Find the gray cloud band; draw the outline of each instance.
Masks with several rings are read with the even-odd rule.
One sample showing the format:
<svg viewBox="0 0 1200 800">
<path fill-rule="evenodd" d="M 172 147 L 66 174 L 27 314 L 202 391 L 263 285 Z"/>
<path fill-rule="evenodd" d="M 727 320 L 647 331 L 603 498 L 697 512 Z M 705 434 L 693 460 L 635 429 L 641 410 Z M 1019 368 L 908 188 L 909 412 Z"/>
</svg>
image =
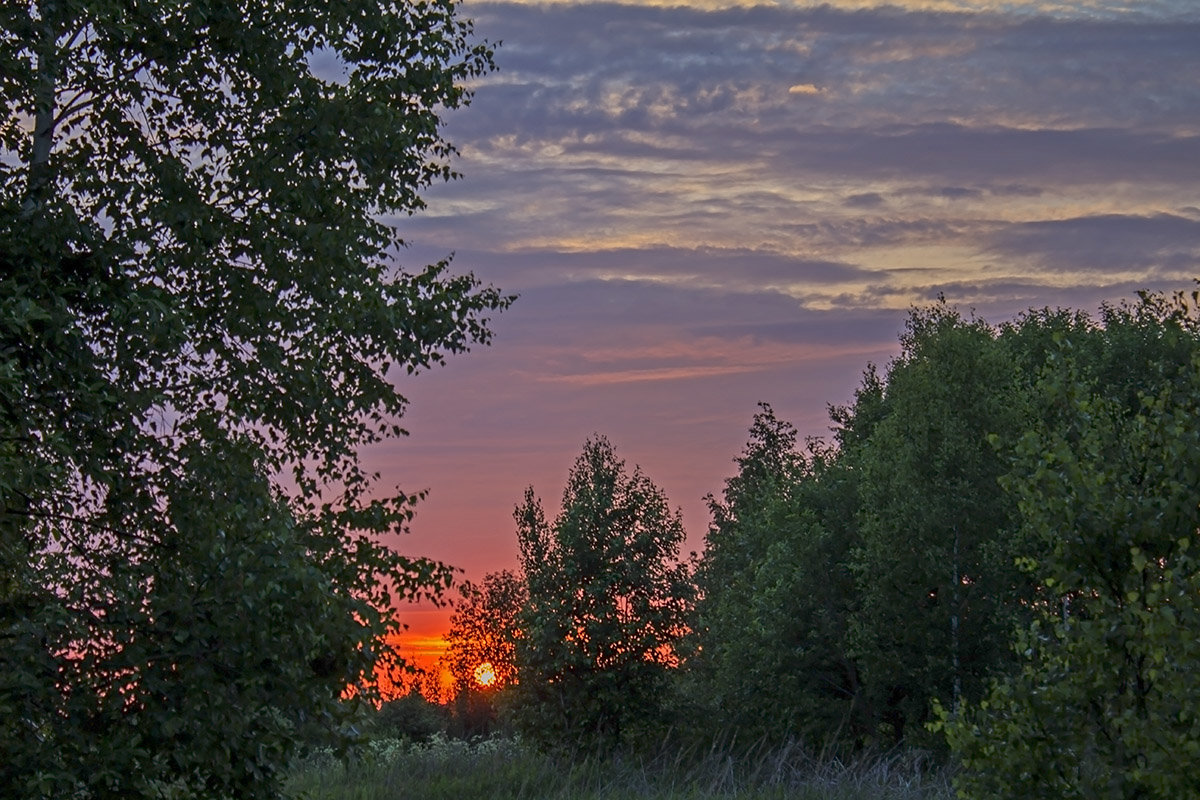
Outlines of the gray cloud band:
<svg viewBox="0 0 1200 800">
<path fill-rule="evenodd" d="M 612 278 L 674 283 L 678 289 L 779 292 L 781 285 L 811 284 L 814 298 L 919 300 L 928 285 L 977 288 L 987 281 L 966 280 L 954 258 L 987 262 L 991 286 L 1037 284 L 1049 273 L 1058 292 L 1066 272 L 1140 272 L 1152 280 L 1194 269 L 1197 250 L 1194 188 L 1200 180 L 1200 83 L 1179 78 L 1200 73 L 1200 16 L 1192 3 L 1158 2 L 1132 14 L 1097 2 L 1044 17 L 1029 3 L 1014 14 L 772 7 L 707 10 L 590 3 L 553 5 L 473 4 L 479 33 L 502 41 L 499 73 L 480 84 L 474 106 L 448 123 L 469 180 L 433 191 L 429 215 L 403 223 L 411 241 L 459 249 L 463 265 L 526 286 Z"/>
</svg>

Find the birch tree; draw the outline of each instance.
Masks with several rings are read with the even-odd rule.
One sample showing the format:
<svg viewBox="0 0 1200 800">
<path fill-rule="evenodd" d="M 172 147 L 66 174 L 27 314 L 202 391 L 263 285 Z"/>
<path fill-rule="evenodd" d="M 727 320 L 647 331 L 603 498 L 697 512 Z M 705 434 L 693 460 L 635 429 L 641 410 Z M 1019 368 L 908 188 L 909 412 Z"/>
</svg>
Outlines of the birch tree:
<svg viewBox="0 0 1200 800">
<path fill-rule="evenodd" d="M 0 406 L 0 792 L 15 797 L 272 797 L 280 770 L 306 728 L 337 729 L 340 692 L 372 668 L 396 598 L 436 593 L 450 581 L 447 566 L 399 555 L 385 539 L 408 522 L 416 496 L 379 484 L 358 458 L 360 447 L 398 434 L 405 401 L 396 381 L 489 338 L 487 318 L 509 300 L 446 264 L 405 267 L 398 222 L 422 208 L 421 191 L 454 175 L 439 119 L 469 101 L 468 83 L 492 68 L 490 46 L 476 40 L 454 3 L 110 0 L 36 0 L 0 6 Z"/>
</svg>

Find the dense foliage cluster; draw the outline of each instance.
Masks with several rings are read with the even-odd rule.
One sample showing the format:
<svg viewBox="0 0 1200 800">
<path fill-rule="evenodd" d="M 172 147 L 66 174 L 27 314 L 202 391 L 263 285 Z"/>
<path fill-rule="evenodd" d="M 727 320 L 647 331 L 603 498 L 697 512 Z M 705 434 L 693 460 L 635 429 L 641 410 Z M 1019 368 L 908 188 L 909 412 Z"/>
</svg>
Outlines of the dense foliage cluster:
<svg viewBox="0 0 1200 800">
<path fill-rule="evenodd" d="M 0 795 L 7 797 L 262 797 L 274 795 L 280 768 L 308 729 L 337 729 L 342 689 L 370 671 L 391 620 L 393 598 L 439 591 L 450 580 L 447 566 L 395 554 L 380 537 L 405 526 L 414 497 L 378 491 L 357 458 L 360 446 L 395 434 L 405 402 L 389 375 L 415 372 L 488 337 L 487 316 L 508 300 L 439 264 L 409 272 L 395 267 L 399 239 L 387 219 L 419 210 L 423 188 L 451 175 L 438 114 L 467 102 L 466 82 L 491 68 L 491 51 L 473 39 L 454 3 L 78 2 L 41 0 L 0 6 L 0 380 Z"/>
<path fill-rule="evenodd" d="M 480 667 L 486 665 L 489 671 L 485 688 L 499 689 L 515 683 L 517 677 L 516 652 L 521 633 L 519 616 L 527 601 L 527 590 L 523 579 L 509 570 L 487 574 L 479 585 L 466 580 L 458 586 L 459 595 L 445 640 L 447 645 L 446 665 L 455 683 L 454 689 L 456 693 L 482 686 L 481 676 L 476 674 Z"/>
<path fill-rule="evenodd" d="M 559 516 L 549 524 L 531 487 L 514 513 L 528 598 L 520 618 L 522 634 L 517 643 L 519 722 L 526 731 L 545 741 L 613 746 L 636 741 L 658 724 L 669 668 L 677 663 L 675 643 L 685 631 L 685 614 L 691 592 L 688 570 L 677 560 L 684 535 L 680 511 L 671 509 L 664 493 L 637 469 L 630 475 L 606 438 L 590 438 L 570 472 Z"/>
<path fill-rule="evenodd" d="M 849 748 L 902 742 L 939 749 L 946 740 L 963 762 L 961 789 L 972 797 L 1176 797 L 1196 794 L 1195 777 L 1177 758 L 1200 747 L 1195 683 L 1184 677 L 1196 668 L 1199 576 L 1194 556 L 1200 512 L 1199 318 L 1195 298 L 1143 294 L 1137 302 L 1102 308 L 1098 319 L 1067 311 L 1033 311 L 997 328 L 940 306 L 912 312 L 900 352 L 882 377 L 869 369 L 852 405 L 832 410 L 837 442 L 797 450 L 794 431 L 764 406 L 722 501 L 713 501 L 713 521 L 700 571 L 695 624 L 699 647 L 688 665 L 695 695 L 710 698 L 708 718 L 753 736 Z"/>
<path fill-rule="evenodd" d="M 1200 563 L 1197 559 L 1200 499 L 1200 323 L 1191 307 L 1157 301 L 1109 326 L 1105 357 L 1131 356 L 1124 371 L 1098 369 L 1093 353 L 1063 348 L 1040 384 L 1042 398 L 1055 409 L 1058 424 L 1029 430 L 1017 445 L 1014 469 L 1005 482 L 1021 508 L 1027 537 L 1037 544 L 1022 565 L 1035 581 L 1031 622 L 1018 633 L 1019 671 L 1000 677 L 979 702 L 957 714 L 941 713 L 950 742 L 965 766 L 959 787 L 971 798 L 1005 798 L 1014 796 L 1179 798 L 1200 794 L 1200 778 L 1191 766 L 1200 751 L 1200 687 L 1194 679 L 1200 663 Z"/>
</svg>

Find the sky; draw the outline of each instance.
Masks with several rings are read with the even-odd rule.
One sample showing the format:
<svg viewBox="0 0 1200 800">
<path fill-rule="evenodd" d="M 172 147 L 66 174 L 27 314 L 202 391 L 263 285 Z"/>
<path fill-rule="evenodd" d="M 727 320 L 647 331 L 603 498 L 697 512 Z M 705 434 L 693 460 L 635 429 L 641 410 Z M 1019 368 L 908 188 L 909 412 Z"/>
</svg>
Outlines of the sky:
<svg viewBox="0 0 1200 800">
<path fill-rule="evenodd" d="M 466 1 L 461 10 L 497 48 L 498 71 L 478 81 L 472 105 L 447 117 L 444 133 L 460 149 L 459 180 L 429 190 L 425 212 L 397 221 L 413 267 L 454 254 L 454 268 L 520 296 L 493 324 L 495 342 L 399 385 L 411 404 L 403 422 L 411 435 L 364 453 L 385 484 L 430 491 L 399 548 L 457 565 L 468 580 L 518 565 L 513 509 L 531 484 L 553 516 L 569 469 L 588 435 L 607 435 L 631 469 L 636 464 L 682 509 L 690 550 L 701 551 L 709 519 L 704 495 L 721 492 L 760 401 L 809 436 L 829 436 L 828 405 L 849 402 L 868 363 L 887 366 L 908 311 L 938 298 L 996 324 L 1030 307 L 1066 306 L 1090 310 L 1143 289 L 1191 289 L 1200 258 L 1200 2 L 1176 0 L 830 2 L 512 2 Z M 420 660 L 446 625 L 446 609 L 406 607 L 409 653 Z"/>
</svg>

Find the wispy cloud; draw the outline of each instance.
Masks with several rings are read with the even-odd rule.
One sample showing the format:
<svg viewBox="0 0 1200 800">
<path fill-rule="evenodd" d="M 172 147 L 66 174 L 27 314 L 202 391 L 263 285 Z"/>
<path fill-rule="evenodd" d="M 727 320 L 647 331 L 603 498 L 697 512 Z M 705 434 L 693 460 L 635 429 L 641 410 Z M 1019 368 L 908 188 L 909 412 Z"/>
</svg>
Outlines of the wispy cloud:
<svg viewBox="0 0 1200 800">
<path fill-rule="evenodd" d="M 1130 271 L 1153 275 L 1161 271 L 1184 272 L 1200 270 L 1200 220 L 1166 213 L 1145 216 L 1112 214 L 1054 220 L 1041 220 L 1007 226 L 993 237 L 992 246 L 996 253 L 1010 257 L 1027 257 L 1046 270 L 1067 270 Z"/>
<path fill-rule="evenodd" d="M 735 366 L 689 366 L 634 369 L 606 372 L 596 372 L 543 376 L 541 380 L 584 386 L 635 383 L 654 381 L 675 381 L 699 378 L 725 377 L 749 372 L 760 371 L 763 367 L 750 365 L 737 365 Z"/>
</svg>

